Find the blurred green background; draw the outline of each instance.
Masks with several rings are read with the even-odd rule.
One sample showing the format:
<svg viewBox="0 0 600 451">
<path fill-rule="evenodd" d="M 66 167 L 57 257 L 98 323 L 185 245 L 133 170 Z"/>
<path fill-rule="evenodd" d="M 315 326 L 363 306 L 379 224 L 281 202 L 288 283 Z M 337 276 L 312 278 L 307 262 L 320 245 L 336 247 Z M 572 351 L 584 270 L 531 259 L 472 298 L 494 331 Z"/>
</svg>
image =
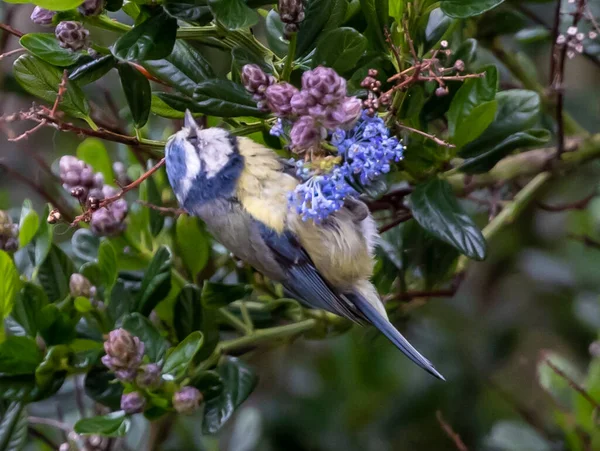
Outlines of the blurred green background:
<svg viewBox="0 0 600 451">
<path fill-rule="evenodd" d="M 568 359 L 575 369 L 585 374 L 590 358 L 590 347 L 600 330 L 600 250 L 579 241 L 572 236 L 600 237 L 600 198 L 579 211 L 547 212 L 533 204 L 513 225 L 494 238 L 487 262 L 473 264 L 454 298 L 418 299 L 393 306 L 392 317 L 411 341 L 448 378 L 446 383 L 437 381 L 413 365 L 386 340 L 372 331 L 358 328 L 345 335 L 322 341 L 303 340 L 275 348 L 264 347 L 250 355 L 249 362 L 261 370 L 258 388 L 216 439 L 199 436 L 194 418 L 179 418 L 163 449 L 326 451 L 400 451 L 457 450 L 457 445 L 447 437 L 436 416 L 438 411 L 459 435 L 470 450 L 507 450 L 538 451 L 570 449 L 560 430 L 556 403 L 540 381 L 537 369 L 539 359 L 550 350 Z M 45 128 L 28 140 L 15 143 L 0 139 L 0 162 L 48 189 L 52 182 L 40 168 L 36 155 L 51 163 L 64 153 L 73 153 L 79 138 Z M 566 109 L 591 132 L 600 132 L 600 69 L 581 56 L 567 62 Z M 593 162 L 575 173 L 559 177 L 544 193 L 543 202 L 555 205 L 576 201 L 598 189 L 600 162 Z M 529 62 L 527 67 L 544 81 L 548 78 L 549 40 L 527 44 L 508 34 L 502 37 L 507 47 Z M 0 60 L 0 112 L 7 114 L 28 108 L 32 100 L 19 89 L 10 74 L 12 59 Z M 47 200 L 3 170 L 0 174 L 0 209 L 19 208 L 24 198 L 31 198 L 39 208 Z M 70 383 L 54 399 L 31 407 L 31 413 L 40 416 L 63 415 L 66 420 L 77 414 Z M 32 6 L 10 6 L 0 3 L 0 17 L 4 22 L 8 14 L 14 27 L 28 32 L 35 29 L 28 19 Z M 86 91 L 91 101 L 119 82 L 110 75 Z M 132 449 L 140 449 L 150 437 L 145 428 L 138 428 L 128 442 Z M 553 8 L 546 3 L 527 6 L 550 24 Z M 153 128 L 157 138 L 170 135 L 176 124 L 157 121 Z M 483 64 L 495 59 L 481 47 L 477 59 Z M 16 39 L 3 35 L 5 51 L 16 47 Z M 26 130 L 28 124 L 10 124 L 14 134 Z M 502 68 L 504 87 L 516 85 Z M 478 203 L 466 201 L 473 211 L 484 210 Z M 590 6 L 598 13 L 600 2 L 590 2 Z M 71 232 L 65 227 L 62 232 L 67 240 Z M 123 98 L 117 98 L 120 107 L 126 106 Z M 587 51 L 600 53 L 600 46 Z M 125 151 L 113 145 L 112 152 Z"/>
</svg>

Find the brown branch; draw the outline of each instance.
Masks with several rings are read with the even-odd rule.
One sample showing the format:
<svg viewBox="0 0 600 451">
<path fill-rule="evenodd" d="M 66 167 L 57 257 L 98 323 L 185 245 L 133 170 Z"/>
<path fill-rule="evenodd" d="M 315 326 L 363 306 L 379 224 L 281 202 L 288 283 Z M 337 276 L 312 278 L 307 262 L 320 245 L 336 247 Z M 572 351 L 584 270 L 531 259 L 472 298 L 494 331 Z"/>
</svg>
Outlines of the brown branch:
<svg viewBox="0 0 600 451">
<path fill-rule="evenodd" d="M 17 30 L 11 26 L 6 24 L 0 23 L 0 29 L 5 31 L 6 32 L 19 38 L 21 38 L 24 34 L 24 33 Z"/>
<path fill-rule="evenodd" d="M 122 188 L 120 192 L 113 196 L 104 199 L 100 201 L 98 208 L 106 208 L 111 204 L 124 197 L 126 193 L 140 186 L 144 181 L 150 177 L 164 165 L 165 160 L 163 157 L 158 163 L 142 175 L 136 180 Z M 80 222 L 84 222 L 88 223 L 91 219 L 94 210 L 88 208 L 83 213 L 75 217 L 71 223 L 71 227 L 76 227 Z"/>
<path fill-rule="evenodd" d="M 409 220 L 413 217 L 411 213 L 407 212 L 399 216 L 391 222 L 379 228 L 378 233 L 382 234 L 392 229 L 398 225 Z"/>
<path fill-rule="evenodd" d="M 394 294 L 384 299 L 384 302 L 403 301 L 409 301 L 416 298 L 447 298 L 452 297 L 455 295 L 458 288 L 458 283 L 455 283 L 456 286 L 448 289 L 427 291 L 412 291 Z"/>
<path fill-rule="evenodd" d="M 56 112 L 59 104 L 62 100 L 67 88 L 66 87 L 68 80 L 68 73 L 66 69 L 65 69 L 60 83 L 58 89 L 57 96 L 50 112 L 50 117 L 56 117 Z"/>
<path fill-rule="evenodd" d="M 416 133 L 429 139 L 441 146 L 451 148 L 455 148 L 456 146 L 445 141 L 435 136 L 436 135 L 429 134 L 425 132 L 405 125 L 399 122 L 396 122 L 397 126 L 403 129 L 405 129 L 411 132 Z"/>
<path fill-rule="evenodd" d="M 584 209 L 589 205 L 590 201 L 596 197 L 596 193 L 594 192 L 579 201 L 571 203 L 562 205 L 550 205 L 539 202 L 536 203 L 537 207 L 543 210 L 550 212 L 559 212 L 571 210 L 580 210 Z"/>
<path fill-rule="evenodd" d="M 158 206 L 142 200 L 137 200 L 137 204 L 138 203 L 148 208 L 158 211 L 162 214 L 167 215 L 178 216 L 183 215 L 187 215 L 187 213 L 184 209 L 178 208 L 174 208 Z"/>
<path fill-rule="evenodd" d="M 455 432 L 452 428 L 444 419 L 440 410 L 436 411 L 436 417 L 438 422 L 443 430 L 446 434 L 454 443 L 458 451 L 469 451 L 464 443 L 458 433 Z"/>
<path fill-rule="evenodd" d="M 3 59 L 19 53 L 25 52 L 27 50 L 23 48 L 18 48 L 13 50 L 12 50 L 2 54 L 0 54 L 0 61 Z"/>
<path fill-rule="evenodd" d="M 563 371 L 551 362 L 548 358 L 544 357 L 544 362 L 558 375 L 567 381 L 570 386 L 576 391 L 585 399 L 596 409 L 600 409 L 600 405 L 586 390 Z"/>
</svg>

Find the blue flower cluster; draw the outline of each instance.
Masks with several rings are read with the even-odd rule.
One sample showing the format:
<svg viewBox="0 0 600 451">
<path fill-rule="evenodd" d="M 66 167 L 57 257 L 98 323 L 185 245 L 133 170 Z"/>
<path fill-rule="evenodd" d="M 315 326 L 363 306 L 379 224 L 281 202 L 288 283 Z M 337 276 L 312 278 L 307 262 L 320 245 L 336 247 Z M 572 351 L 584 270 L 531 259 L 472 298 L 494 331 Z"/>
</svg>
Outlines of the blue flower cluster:
<svg viewBox="0 0 600 451">
<path fill-rule="evenodd" d="M 331 137 L 331 142 L 337 149 L 338 155 L 342 157 L 342 163 L 334 167 L 332 171 L 318 174 L 304 166 L 303 162 L 297 161 L 297 175 L 306 181 L 296 187 L 295 191 L 290 194 L 290 202 L 305 221 L 311 219 L 318 223 L 324 220 L 332 213 L 342 208 L 344 199 L 349 195 L 359 195 L 352 185 L 359 184 L 365 186 L 381 175 L 389 172 L 391 161 L 399 162 L 403 157 L 404 146 L 397 139 L 391 135 L 382 118 L 377 116 L 371 117 L 364 110 L 355 125 L 351 130 L 336 129 Z"/>
</svg>

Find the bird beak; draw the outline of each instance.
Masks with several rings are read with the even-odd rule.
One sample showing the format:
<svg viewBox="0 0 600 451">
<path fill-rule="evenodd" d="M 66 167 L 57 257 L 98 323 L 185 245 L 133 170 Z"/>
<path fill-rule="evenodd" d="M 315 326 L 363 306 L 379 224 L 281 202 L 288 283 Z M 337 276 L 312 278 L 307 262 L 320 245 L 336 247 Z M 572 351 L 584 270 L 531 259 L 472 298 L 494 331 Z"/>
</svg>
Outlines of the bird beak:
<svg viewBox="0 0 600 451">
<path fill-rule="evenodd" d="M 201 129 L 200 127 L 195 120 L 190 110 L 186 108 L 184 119 L 184 127 L 190 129 L 190 133 L 189 138 L 192 138 L 197 137 L 197 133 L 195 133 Z"/>
</svg>

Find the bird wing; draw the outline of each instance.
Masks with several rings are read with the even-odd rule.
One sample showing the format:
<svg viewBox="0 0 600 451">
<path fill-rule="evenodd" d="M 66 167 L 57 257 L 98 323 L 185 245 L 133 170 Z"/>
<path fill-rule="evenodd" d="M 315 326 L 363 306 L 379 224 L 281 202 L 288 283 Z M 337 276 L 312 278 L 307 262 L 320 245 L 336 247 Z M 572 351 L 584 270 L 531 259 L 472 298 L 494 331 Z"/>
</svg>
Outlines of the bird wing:
<svg viewBox="0 0 600 451">
<path fill-rule="evenodd" d="M 287 290 L 313 308 L 322 309 L 347 318 L 360 323 L 364 323 L 364 315 L 358 310 L 344 297 L 338 294 L 326 281 L 313 264 L 307 252 L 303 249 L 298 240 L 290 230 L 279 233 L 257 221 L 259 232 L 266 245 L 272 252 L 275 259 L 281 266 L 287 277 L 280 281 Z"/>
</svg>

